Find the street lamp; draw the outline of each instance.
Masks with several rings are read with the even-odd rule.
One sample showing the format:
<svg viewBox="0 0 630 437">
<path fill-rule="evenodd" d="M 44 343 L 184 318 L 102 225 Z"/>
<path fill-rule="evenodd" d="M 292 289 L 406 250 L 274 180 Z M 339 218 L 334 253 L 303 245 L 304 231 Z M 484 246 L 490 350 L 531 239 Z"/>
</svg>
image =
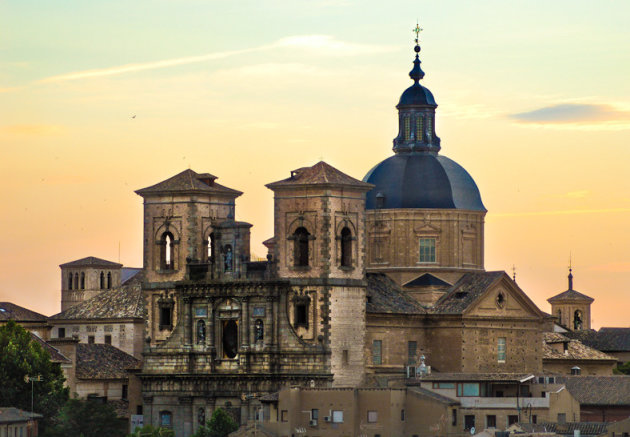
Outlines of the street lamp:
<svg viewBox="0 0 630 437">
<path fill-rule="evenodd" d="M 35 381 L 40 382 L 42 381 L 42 375 L 32 376 L 25 375 L 24 380 L 26 383 L 31 382 L 31 413 L 34 413 L 34 404 L 33 387 L 34 389 L 33 384 Z"/>
</svg>

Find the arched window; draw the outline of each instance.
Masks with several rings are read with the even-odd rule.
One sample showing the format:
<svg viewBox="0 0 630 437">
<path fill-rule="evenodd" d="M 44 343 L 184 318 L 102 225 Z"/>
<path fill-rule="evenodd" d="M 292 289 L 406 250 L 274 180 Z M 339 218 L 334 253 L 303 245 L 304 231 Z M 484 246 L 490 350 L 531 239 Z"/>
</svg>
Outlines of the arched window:
<svg viewBox="0 0 630 437">
<path fill-rule="evenodd" d="M 205 343 L 206 333 L 206 326 L 204 321 L 202 320 L 198 320 L 197 323 L 197 344 L 203 344 Z"/>
<path fill-rule="evenodd" d="M 215 238 L 214 233 L 210 233 L 209 237 L 208 238 L 208 243 L 207 252 L 208 260 L 212 263 L 214 262 L 215 258 Z"/>
<path fill-rule="evenodd" d="M 580 310 L 576 310 L 574 313 L 574 329 L 577 330 L 581 330 L 583 325 L 583 322 L 582 317 L 583 319 L 582 313 Z"/>
<path fill-rule="evenodd" d="M 80 289 L 84 290 L 85 288 L 85 272 L 82 272 L 80 278 Z"/>
<path fill-rule="evenodd" d="M 78 273 L 75 273 L 74 279 L 74 283 L 75 289 L 78 289 L 79 287 L 79 277 Z"/>
<path fill-rule="evenodd" d="M 233 255 L 232 246 L 227 244 L 224 248 L 224 271 L 232 271 L 233 267 Z"/>
<path fill-rule="evenodd" d="M 235 358 L 238 352 L 238 325 L 236 320 L 223 320 L 223 331 L 222 340 L 223 352 L 223 356 L 230 359 Z"/>
<path fill-rule="evenodd" d="M 174 240 L 173 236 L 170 232 L 166 232 L 162 235 L 161 242 L 160 265 L 162 270 L 174 270 Z"/>
<path fill-rule="evenodd" d="M 160 411 L 160 426 L 162 427 L 171 428 L 172 426 L 172 413 L 169 411 Z"/>
<path fill-rule="evenodd" d="M 112 277 L 111 272 L 108 272 L 107 275 L 107 289 L 111 289 L 112 287 Z"/>
<path fill-rule="evenodd" d="M 70 273 L 68 275 L 68 289 L 71 290 L 73 289 L 73 275 L 74 274 Z"/>
<path fill-rule="evenodd" d="M 350 230 L 348 227 L 344 227 L 341 232 L 341 257 L 340 262 L 342 267 L 352 267 L 352 235 Z"/>
<path fill-rule="evenodd" d="M 262 320 L 258 318 L 255 322 L 255 341 L 262 341 L 264 338 L 264 324 Z"/>
<path fill-rule="evenodd" d="M 104 272 L 101 271 L 100 274 L 100 289 L 104 289 L 105 287 L 105 279 Z"/>
<path fill-rule="evenodd" d="M 300 227 L 295 230 L 293 237 L 294 237 L 294 266 L 309 266 L 309 238 L 310 234 L 304 227 Z"/>
</svg>

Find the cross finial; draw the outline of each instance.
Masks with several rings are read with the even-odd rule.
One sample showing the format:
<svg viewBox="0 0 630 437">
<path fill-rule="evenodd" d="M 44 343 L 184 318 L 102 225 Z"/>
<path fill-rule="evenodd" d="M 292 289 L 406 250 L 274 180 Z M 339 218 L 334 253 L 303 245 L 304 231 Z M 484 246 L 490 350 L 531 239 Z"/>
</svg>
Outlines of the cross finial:
<svg viewBox="0 0 630 437">
<path fill-rule="evenodd" d="M 512 268 L 513 274 L 513 282 L 516 282 L 516 268 L 514 264 Z"/>
<path fill-rule="evenodd" d="M 417 45 L 419 41 L 419 33 L 424 30 L 423 29 L 419 27 L 418 20 L 416 26 L 413 30 L 413 31 L 416 35 L 415 41 Z"/>
</svg>

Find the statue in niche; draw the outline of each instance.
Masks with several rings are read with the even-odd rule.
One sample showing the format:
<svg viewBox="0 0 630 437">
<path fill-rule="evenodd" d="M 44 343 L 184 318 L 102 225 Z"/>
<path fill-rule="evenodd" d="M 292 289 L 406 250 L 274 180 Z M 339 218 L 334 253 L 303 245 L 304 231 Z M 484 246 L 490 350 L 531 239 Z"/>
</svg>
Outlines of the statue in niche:
<svg viewBox="0 0 630 437">
<path fill-rule="evenodd" d="M 205 342 L 206 332 L 205 322 L 203 320 L 199 320 L 197 323 L 197 342 L 198 344 L 202 344 Z"/>
<path fill-rule="evenodd" d="M 198 423 L 203 426 L 204 424 L 205 426 L 205 409 L 203 408 L 199 408 L 198 411 Z"/>
<path fill-rule="evenodd" d="M 232 252 L 232 248 L 230 245 L 226 245 L 225 248 L 224 267 L 224 271 L 231 271 L 232 269 L 233 256 Z"/>
<path fill-rule="evenodd" d="M 576 310 L 574 314 L 574 330 L 581 330 L 583 322 L 582 321 L 582 314 L 580 310 Z"/>
<path fill-rule="evenodd" d="M 264 338 L 264 325 L 262 320 L 261 319 L 257 319 L 255 323 L 255 341 L 262 341 Z"/>
</svg>

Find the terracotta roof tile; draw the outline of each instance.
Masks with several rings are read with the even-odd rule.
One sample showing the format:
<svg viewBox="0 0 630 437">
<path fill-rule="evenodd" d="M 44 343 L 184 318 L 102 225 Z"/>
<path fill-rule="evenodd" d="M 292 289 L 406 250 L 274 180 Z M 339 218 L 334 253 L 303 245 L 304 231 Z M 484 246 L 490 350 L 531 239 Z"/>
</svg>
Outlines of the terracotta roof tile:
<svg viewBox="0 0 630 437">
<path fill-rule="evenodd" d="M 291 171 L 291 177 L 286 179 L 265 185 L 271 189 L 284 186 L 305 185 L 338 185 L 351 186 L 356 188 L 360 188 L 367 191 L 374 187 L 373 185 L 363 182 L 344 173 L 324 162 L 321 161 L 311 167 L 305 167 Z"/>
<path fill-rule="evenodd" d="M 426 310 L 415 300 L 409 296 L 392 280 L 384 274 L 367 274 L 367 282 L 368 280 L 367 293 L 368 299 L 366 309 L 368 313 L 412 314 L 425 314 Z"/>
<path fill-rule="evenodd" d="M 32 311 L 28 309 L 9 302 L 0 302 L 0 321 L 7 320 L 13 320 L 17 322 L 45 322 L 47 319 L 47 317 L 39 313 Z"/>
<path fill-rule="evenodd" d="M 37 342 L 42 348 L 48 351 L 51 357 L 51 361 L 55 363 L 71 363 L 71 360 L 66 357 L 57 349 L 45 341 L 40 338 L 35 334 L 31 333 L 31 337 L 33 341 Z"/>
<path fill-rule="evenodd" d="M 91 298 L 58 314 L 51 316 L 50 319 L 57 320 L 96 319 L 129 318 L 143 318 L 145 315 L 145 302 L 141 287 L 143 278 L 143 273 L 139 272 L 128 280 L 121 286 L 111 290 L 106 290 Z"/>
<path fill-rule="evenodd" d="M 618 361 L 615 357 L 606 354 L 600 351 L 585 345 L 579 341 L 571 339 L 560 333 L 546 332 L 543 335 L 543 359 L 548 360 L 593 360 Z M 555 343 L 567 343 L 567 351 L 558 351 L 550 346 Z"/>
<path fill-rule="evenodd" d="M 565 333 L 566 336 L 580 341 L 584 344 L 588 346 L 604 352 L 619 352 L 630 351 L 630 328 L 609 328 L 603 327 L 598 331 L 593 330 L 573 331 Z"/>
<path fill-rule="evenodd" d="M 229 195 L 235 197 L 241 196 L 242 192 L 223 186 L 215 182 L 216 177 L 206 173 L 199 174 L 190 169 L 188 169 L 170 178 L 151 186 L 135 191 L 139 196 L 154 195 L 168 193 L 212 193 Z"/>
<path fill-rule="evenodd" d="M 567 300 L 578 300 L 590 302 L 594 302 L 594 299 L 575 290 L 570 289 L 548 299 L 546 300 L 550 303 Z"/>
<path fill-rule="evenodd" d="M 127 372 L 128 369 L 139 369 L 141 366 L 141 361 L 113 346 L 106 344 L 93 344 L 77 343 L 76 377 L 80 379 L 124 379 L 128 377 Z"/>
<path fill-rule="evenodd" d="M 617 405 L 630 406 L 630 376 L 560 376 L 555 378 L 557 383 L 565 384 L 566 387 L 581 405 L 605 405 L 610 406 Z"/>
<path fill-rule="evenodd" d="M 489 272 L 467 273 L 462 276 L 459 281 L 452 286 L 447 294 L 440 298 L 432 310 L 434 313 L 445 314 L 460 314 L 476 301 L 493 283 L 506 274 L 502 271 L 497 271 L 493 272 Z"/>
</svg>

